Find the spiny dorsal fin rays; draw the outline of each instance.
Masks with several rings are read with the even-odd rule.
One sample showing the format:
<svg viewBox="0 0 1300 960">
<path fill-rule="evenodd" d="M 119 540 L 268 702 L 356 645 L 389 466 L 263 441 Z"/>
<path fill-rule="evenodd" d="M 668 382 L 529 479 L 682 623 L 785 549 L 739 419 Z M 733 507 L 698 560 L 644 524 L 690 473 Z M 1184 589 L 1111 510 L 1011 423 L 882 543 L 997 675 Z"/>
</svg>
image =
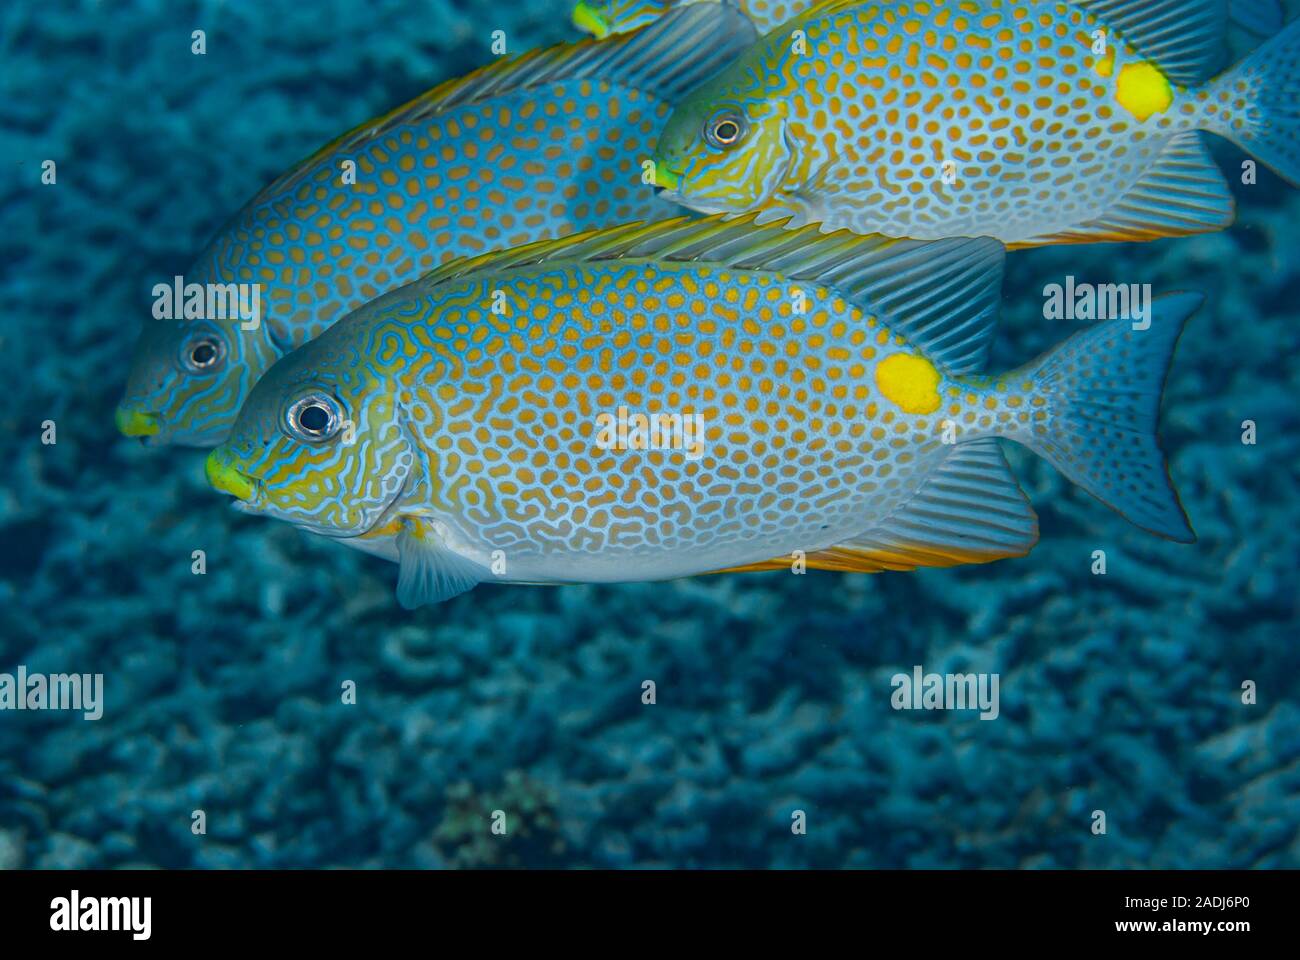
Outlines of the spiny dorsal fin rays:
<svg viewBox="0 0 1300 960">
<path fill-rule="evenodd" d="M 1079 7 L 1094 15 L 1104 24 L 1118 31 L 1123 40 L 1156 64 L 1172 82 L 1185 87 L 1198 85 L 1210 77 L 1222 63 L 1224 51 L 1223 41 L 1227 24 L 1227 0 L 1073 0 Z"/>
<path fill-rule="evenodd" d="M 755 213 L 736 217 L 720 214 L 700 219 L 680 217 L 648 224 L 634 223 L 574 235 L 448 262 L 425 275 L 423 282 L 435 284 L 481 272 L 498 272 L 552 261 L 583 262 L 613 259 L 650 258 L 682 262 L 701 261 L 738 268 L 807 275 L 813 270 L 829 269 L 833 265 L 813 259 L 807 251 L 827 257 L 838 254 L 837 264 L 849 260 L 854 253 L 891 247 L 923 245 L 916 241 L 902 241 L 876 236 L 859 236 L 845 230 L 823 235 L 816 224 L 787 230 L 783 219 L 759 226 L 754 225 Z"/>
<path fill-rule="evenodd" d="M 849 276 L 831 276 L 829 281 L 860 292 L 913 343 L 924 350 L 931 360 L 954 375 L 982 371 L 998 313 L 1005 252 L 1003 244 L 989 238 L 956 238 L 925 243 L 913 242 L 907 247 L 896 249 L 888 259 L 865 259 Z"/>
<path fill-rule="evenodd" d="M 878 236 L 860 236 L 846 230 L 824 235 L 816 224 L 789 230 L 781 220 L 755 227 L 753 214 L 694 233 L 706 220 L 671 228 L 681 238 L 672 243 L 638 245 L 633 255 L 669 259 L 707 260 L 740 269 L 771 271 L 794 280 L 807 280 L 833 287 L 865 311 L 881 318 L 939 365 L 956 375 L 982 370 L 997 315 L 1005 250 L 1000 242 L 989 238 L 957 238 L 934 241 L 897 240 Z"/>
<path fill-rule="evenodd" d="M 727 4 L 703 3 L 675 8 L 642 29 L 600 40 L 593 39 L 557 45 L 494 64 L 430 91 L 423 112 L 432 112 L 456 104 L 480 100 L 504 90 L 513 90 L 561 80 L 599 79 L 641 89 L 671 101 L 698 85 L 757 39 L 752 24 L 737 7 Z"/>
<path fill-rule="evenodd" d="M 263 191 L 263 195 L 278 194 L 298 184 L 323 156 L 350 150 L 398 126 L 409 124 L 459 105 L 478 102 L 503 93 L 561 81 L 589 79 L 610 82 L 646 91 L 671 103 L 722 68 L 757 38 L 752 25 L 740 10 L 728 4 L 703 3 L 677 8 L 644 28 L 602 40 L 592 39 L 554 45 L 497 61 L 461 77 L 448 80 L 411 101 L 334 139 Z"/>
<path fill-rule="evenodd" d="M 694 221 L 691 217 L 685 216 L 650 224 L 636 222 L 603 229 L 593 229 L 558 239 L 543 240 L 507 249 L 469 257 L 456 258 L 441 265 L 423 276 L 419 281 L 422 285 L 431 286 L 458 279 L 464 279 L 478 273 L 493 273 L 531 266 L 553 260 L 596 260 L 616 256 L 628 237 Z"/>
<path fill-rule="evenodd" d="M 815 282 L 834 289 L 869 314 L 879 317 L 939 366 L 956 375 L 981 370 L 997 315 L 1004 255 L 1003 244 L 990 238 L 960 238 L 932 241 L 898 240 L 843 230 L 826 234 L 817 223 L 789 230 L 784 219 L 756 226 L 754 213 L 738 217 L 722 214 L 701 219 L 679 218 L 651 224 L 631 224 L 450 262 L 430 272 L 420 282 L 426 286 L 551 262 L 579 263 L 613 259 L 650 259 L 681 262 L 705 262 L 734 269 L 773 272 L 791 280 Z"/>
</svg>

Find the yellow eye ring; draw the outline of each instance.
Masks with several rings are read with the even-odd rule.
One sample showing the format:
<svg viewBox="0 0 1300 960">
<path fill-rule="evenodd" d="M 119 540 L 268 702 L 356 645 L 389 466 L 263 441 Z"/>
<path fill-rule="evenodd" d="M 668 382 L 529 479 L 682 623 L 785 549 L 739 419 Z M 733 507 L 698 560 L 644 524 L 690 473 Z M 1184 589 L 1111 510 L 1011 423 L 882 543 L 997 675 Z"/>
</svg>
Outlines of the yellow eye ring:
<svg viewBox="0 0 1300 960">
<path fill-rule="evenodd" d="M 744 135 L 746 128 L 745 118 L 740 114 L 730 110 L 715 115 L 708 120 L 705 126 L 705 139 L 712 146 L 719 149 L 726 149 L 736 144 Z"/>
</svg>

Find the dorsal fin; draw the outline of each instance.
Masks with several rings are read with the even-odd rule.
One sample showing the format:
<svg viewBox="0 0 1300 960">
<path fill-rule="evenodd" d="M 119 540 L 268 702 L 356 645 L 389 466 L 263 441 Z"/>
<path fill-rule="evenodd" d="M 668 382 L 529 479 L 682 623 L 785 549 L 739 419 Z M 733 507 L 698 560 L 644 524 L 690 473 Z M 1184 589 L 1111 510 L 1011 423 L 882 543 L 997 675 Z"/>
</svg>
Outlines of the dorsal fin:
<svg viewBox="0 0 1300 960">
<path fill-rule="evenodd" d="M 262 194 L 279 193 L 297 184 L 321 157 L 353 149 L 396 128 L 442 112 L 459 105 L 478 102 L 494 96 L 555 82 L 592 79 L 642 90 L 671 103 L 721 69 L 757 38 L 752 23 L 736 6 L 718 3 L 702 3 L 676 8 L 640 30 L 607 38 L 558 44 L 501 59 L 461 77 L 450 79 L 385 115 L 342 134 L 270 186 Z"/>
<path fill-rule="evenodd" d="M 424 96 L 434 102 L 433 109 L 440 110 L 456 104 L 480 100 L 507 91 L 563 80 L 598 79 L 650 92 L 672 103 L 728 64 L 757 38 L 753 25 L 736 5 L 719 3 L 700 3 L 674 8 L 644 28 L 602 40 L 594 39 L 555 45 L 495 63 L 432 90 Z"/>
<path fill-rule="evenodd" d="M 589 262 L 636 259 L 708 263 L 742 270 L 775 272 L 790 280 L 814 282 L 830 287 L 879 319 L 951 374 L 973 373 L 982 369 L 997 313 L 1005 251 L 1001 243 L 991 238 L 959 238 L 931 241 L 897 240 L 874 235 L 861 236 L 846 230 L 823 234 L 817 224 L 787 230 L 784 220 L 757 225 L 755 213 L 738 217 L 720 214 L 700 219 L 682 217 L 650 224 L 634 223 L 448 262 L 426 275 L 420 283 L 432 285 L 481 273 L 498 273 L 548 262 Z"/>
<path fill-rule="evenodd" d="M 1073 0 L 1079 7 L 1096 16 L 1104 26 L 1117 30 L 1122 39 L 1148 59 L 1156 63 L 1172 82 L 1185 87 L 1198 85 L 1210 77 L 1221 64 L 1224 50 L 1223 42 L 1227 24 L 1227 0 Z"/>
</svg>

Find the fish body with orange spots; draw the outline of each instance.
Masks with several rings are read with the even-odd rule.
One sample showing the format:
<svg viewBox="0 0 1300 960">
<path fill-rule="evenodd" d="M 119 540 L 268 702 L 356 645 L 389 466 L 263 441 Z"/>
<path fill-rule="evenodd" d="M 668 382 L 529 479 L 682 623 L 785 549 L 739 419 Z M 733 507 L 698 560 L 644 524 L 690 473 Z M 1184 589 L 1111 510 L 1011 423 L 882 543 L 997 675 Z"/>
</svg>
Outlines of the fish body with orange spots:
<svg viewBox="0 0 1300 960">
<path fill-rule="evenodd" d="M 1194 294 L 1157 299 L 1145 331 L 1124 320 L 1099 325 L 1013 373 L 992 377 L 981 371 L 1000 295 L 1003 246 L 994 240 L 898 241 L 720 217 L 621 227 L 454 263 L 370 303 L 274 366 L 249 395 L 230 438 L 207 458 L 208 479 L 245 511 L 275 517 L 399 562 L 398 598 L 408 606 L 445 599 L 484 581 L 538 583 L 655 580 L 716 571 L 784 568 L 800 556 L 812 567 L 869 572 L 981 562 L 1026 554 L 1037 539 L 1037 519 L 1002 458 L 998 437 L 1023 442 L 1136 523 L 1176 540 L 1192 539 L 1154 438 L 1161 383 L 1182 323 L 1200 301 Z"/>
<path fill-rule="evenodd" d="M 658 141 L 655 175 L 668 197 L 701 211 L 760 211 L 764 218 L 783 218 L 899 237 L 991 236 L 1013 246 L 1109 240 L 1142 240 L 1222 229 L 1233 220 L 1233 197 L 1202 141 L 1203 130 L 1226 136 L 1294 182 L 1300 178 L 1300 25 L 1293 24 L 1233 69 L 1216 77 L 1224 15 L 1223 0 L 940 0 L 913 2 L 832 0 L 801 15 L 757 41 L 751 49 L 680 102 Z"/>
<path fill-rule="evenodd" d="M 388 115 L 353 129 L 274 182 L 236 215 L 200 256 L 184 280 L 195 285 L 259 284 L 260 316 L 255 324 L 233 316 L 174 316 L 145 323 L 117 418 L 123 433 L 156 442 L 208 447 L 222 440 L 256 379 L 279 357 L 320 334 L 351 309 L 453 258 L 628 221 L 661 219 L 683 211 L 656 199 L 642 184 L 642 168 L 674 97 L 713 72 L 754 37 L 751 27 L 735 10 L 710 5 L 685 10 L 634 34 L 543 49 L 499 62 L 442 85 Z"/>
</svg>

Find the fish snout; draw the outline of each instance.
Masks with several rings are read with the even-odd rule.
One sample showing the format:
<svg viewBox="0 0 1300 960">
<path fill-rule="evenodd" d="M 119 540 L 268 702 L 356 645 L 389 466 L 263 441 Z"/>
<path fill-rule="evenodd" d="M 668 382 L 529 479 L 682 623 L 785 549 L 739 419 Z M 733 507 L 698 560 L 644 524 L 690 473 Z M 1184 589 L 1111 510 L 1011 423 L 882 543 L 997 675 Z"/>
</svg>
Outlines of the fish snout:
<svg viewBox="0 0 1300 960">
<path fill-rule="evenodd" d="M 654 189 L 657 194 L 666 191 L 675 191 L 680 187 L 681 176 L 664 163 L 657 163 L 654 169 Z"/>
<path fill-rule="evenodd" d="M 115 424 L 120 433 L 126 437 L 145 438 L 157 435 L 162 428 L 158 414 L 142 409 L 132 404 L 124 402 L 116 408 L 114 416 Z"/>
<path fill-rule="evenodd" d="M 230 463 L 219 448 L 209 454 L 205 463 L 205 475 L 211 487 L 216 490 L 233 496 L 238 500 L 246 503 L 254 501 L 258 493 L 256 481 Z"/>
</svg>

